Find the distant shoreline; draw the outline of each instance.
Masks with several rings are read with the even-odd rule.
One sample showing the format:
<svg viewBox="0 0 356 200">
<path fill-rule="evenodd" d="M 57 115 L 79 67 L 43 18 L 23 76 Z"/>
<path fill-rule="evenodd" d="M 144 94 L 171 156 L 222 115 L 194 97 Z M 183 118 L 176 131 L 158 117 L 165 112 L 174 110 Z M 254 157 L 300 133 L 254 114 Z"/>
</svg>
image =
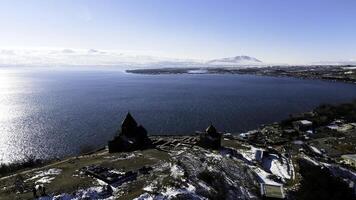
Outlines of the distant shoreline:
<svg viewBox="0 0 356 200">
<path fill-rule="evenodd" d="M 329 66 L 278 66 L 241 68 L 227 67 L 219 67 L 213 68 L 209 67 L 201 68 L 194 67 L 188 68 L 160 68 L 142 69 L 126 70 L 127 73 L 153 75 L 185 74 L 244 74 L 257 75 L 279 77 L 292 77 L 306 79 L 313 79 L 335 81 L 351 83 L 356 83 L 356 66 L 350 65 L 331 65 Z"/>
</svg>

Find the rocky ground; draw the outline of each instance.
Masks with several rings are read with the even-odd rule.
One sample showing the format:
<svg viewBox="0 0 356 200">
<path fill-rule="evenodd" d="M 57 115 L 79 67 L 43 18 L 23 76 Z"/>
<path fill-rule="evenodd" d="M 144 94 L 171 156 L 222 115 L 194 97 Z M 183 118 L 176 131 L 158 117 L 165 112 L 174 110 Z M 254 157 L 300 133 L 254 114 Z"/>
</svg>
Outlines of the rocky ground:
<svg viewBox="0 0 356 200">
<path fill-rule="evenodd" d="M 267 167 L 255 163 L 255 154 L 258 148 L 240 142 L 234 139 L 223 139 L 224 148 L 220 150 L 209 150 L 193 145 L 181 142 L 186 136 L 180 138 L 176 136 L 174 140 L 170 137 L 154 137 L 153 140 L 162 140 L 175 143 L 179 145 L 170 147 L 164 146 L 146 150 L 127 153 L 118 153 L 110 154 L 105 150 L 92 154 L 68 159 L 40 168 L 27 171 L 11 176 L 1 178 L 0 183 L 1 188 L 0 199 L 31 199 L 33 195 L 32 186 L 41 184 L 45 187 L 47 196 L 41 199 L 80 199 L 84 198 L 97 199 L 202 199 L 259 199 L 259 182 L 276 182 L 268 176 L 273 174 L 281 178 L 276 181 L 280 185 L 294 178 L 294 170 L 291 161 L 283 156 L 273 155 L 266 162 Z M 99 166 L 119 174 L 131 171 L 136 172 L 145 165 L 149 170 L 145 173 L 140 173 L 133 179 L 125 182 L 108 184 L 97 178 L 84 173 L 82 169 L 88 166 Z M 113 191 L 108 191 L 107 184 L 111 187 Z"/>
<path fill-rule="evenodd" d="M 34 199 L 34 188 L 39 199 L 217 199 L 262 199 L 261 184 L 271 185 L 269 194 L 288 199 L 355 199 L 356 190 L 356 175 L 355 168 L 342 161 L 342 154 L 356 154 L 356 114 L 356 102 L 336 106 L 328 105 L 321 106 L 310 112 L 293 116 L 281 122 L 263 126 L 258 129 L 236 135 L 224 134 L 222 140 L 222 148 L 215 150 L 206 149 L 197 145 L 198 137 L 194 135 L 190 136 L 150 136 L 155 147 L 138 151 L 118 153 L 110 153 L 105 149 L 88 154 L 50 163 L 45 166 L 19 172 L 0 178 L 0 199 Z M 294 125 L 301 120 L 308 121 L 312 124 L 305 129 Z M 275 189 L 282 187 L 282 192 Z"/>
</svg>

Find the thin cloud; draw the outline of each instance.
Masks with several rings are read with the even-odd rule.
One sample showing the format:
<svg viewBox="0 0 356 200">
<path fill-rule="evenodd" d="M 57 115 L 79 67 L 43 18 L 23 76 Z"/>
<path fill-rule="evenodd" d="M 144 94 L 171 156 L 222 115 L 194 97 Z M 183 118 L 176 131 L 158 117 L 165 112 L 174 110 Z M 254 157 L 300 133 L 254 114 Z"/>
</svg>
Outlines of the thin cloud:
<svg viewBox="0 0 356 200">
<path fill-rule="evenodd" d="M 4 50 L 0 50 L 0 54 L 5 55 L 16 55 L 16 54 L 13 50 L 9 50 L 3 49 Z"/>
<path fill-rule="evenodd" d="M 75 53 L 75 51 L 71 49 L 64 49 L 63 48 L 62 53 L 69 54 Z"/>
</svg>

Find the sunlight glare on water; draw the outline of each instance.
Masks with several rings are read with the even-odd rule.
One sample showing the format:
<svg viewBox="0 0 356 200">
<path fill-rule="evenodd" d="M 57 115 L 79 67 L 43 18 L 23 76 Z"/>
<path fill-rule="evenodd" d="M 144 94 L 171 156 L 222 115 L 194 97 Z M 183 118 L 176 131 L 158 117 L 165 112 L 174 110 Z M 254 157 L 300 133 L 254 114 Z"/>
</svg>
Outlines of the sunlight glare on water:
<svg viewBox="0 0 356 200">
<path fill-rule="evenodd" d="M 20 79 L 19 74 L 13 71 L 1 69 L 0 72 L 0 154 L 0 163 L 13 162 L 11 161 L 22 159 L 26 149 L 22 148 L 22 140 L 20 136 L 24 132 L 20 131 L 25 129 L 25 124 L 18 123 L 21 119 L 25 117 L 27 110 L 32 109 L 27 104 L 26 99 L 22 99 L 20 95 L 24 93 L 29 92 L 29 83 L 26 83 L 25 79 Z"/>
<path fill-rule="evenodd" d="M 271 123 L 284 119 L 292 113 L 297 113 L 307 111 L 323 103 L 335 103 L 346 102 L 356 98 L 355 84 L 334 83 L 325 81 L 243 75 L 206 75 L 202 74 L 186 75 L 162 75 L 154 76 L 129 74 L 116 70 L 72 68 L 57 69 L 53 68 L 9 68 L 0 68 L 0 163 L 12 162 L 30 156 L 41 159 L 77 155 L 84 149 L 94 149 L 103 147 L 116 134 L 123 118 L 129 109 L 140 124 L 144 125 L 150 135 L 159 134 L 193 134 L 197 130 L 202 130 L 212 121 L 218 130 L 236 133 L 253 129 L 262 124 Z"/>
</svg>

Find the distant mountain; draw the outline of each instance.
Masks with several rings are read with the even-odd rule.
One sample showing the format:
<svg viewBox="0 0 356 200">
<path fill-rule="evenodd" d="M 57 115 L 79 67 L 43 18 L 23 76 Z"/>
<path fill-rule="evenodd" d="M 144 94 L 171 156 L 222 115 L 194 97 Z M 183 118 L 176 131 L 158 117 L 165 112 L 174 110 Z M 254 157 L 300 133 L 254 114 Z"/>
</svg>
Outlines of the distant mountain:
<svg viewBox="0 0 356 200">
<path fill-rule="evenodd" d="M 91 65 L 100 66 L 114 66 L 130 68 L 154 68 L 159 67 L 163 68 L 168 67 L 176 67 L 187 68 L 192 67 L 196 68 L 207 67 L 238 67 L 261 66 L 265 64 L 253 57 L 245 56 L 240 56 L 210 60 L 187 59 L 164 57 L 152 55 L 148 55 L 132 52 L 125 52 L 110 50 L 86 49 L 71 49 L 67 48 L 63 49 L 59 48 L 49 49 L 44 48 L 34 49 L 4 49 L 0 48 L 0 66 L 19 66 L 23 65 L 30 66 L 62 66 L 66 65 L 73 66 L 93 66 Z"/>
<path fill-rule="evenodd" d="M 234 56 L 236 57 L 232 57 L 217 59 L 211 60 L 207 62 L 207 63 L 215 65 L 240 65 L 257 64 L 262 64 L 262 61 L 259 60 L 253 57 L 247 56 Z"/>
</svg>

